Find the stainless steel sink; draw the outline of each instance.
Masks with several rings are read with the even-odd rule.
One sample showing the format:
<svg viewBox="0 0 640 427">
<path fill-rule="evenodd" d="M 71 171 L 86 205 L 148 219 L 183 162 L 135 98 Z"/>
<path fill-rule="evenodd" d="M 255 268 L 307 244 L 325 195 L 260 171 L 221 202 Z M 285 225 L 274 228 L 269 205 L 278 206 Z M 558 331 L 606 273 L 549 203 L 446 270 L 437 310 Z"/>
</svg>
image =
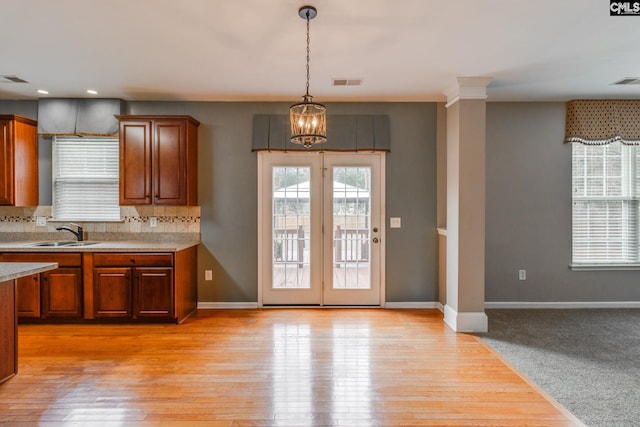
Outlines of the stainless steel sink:
<svg viewBox="0 0 640 427">
<path fill-rule="evenodd" d="M 41 242 L 30 245 L 30 246 L 37 247 L 51 247 L 68 246 L 73 244 L 77 242 L 69 241 L 48 241 L 46 242 Z"/>
<path fill-rule="evenodd" d="M 41 242 L 29 245 L 31 247 L 70 247 L 85 246 L 97 244 L 99 242 L 81 241 L 44 241 L 46 242 Z"/>
</svg>

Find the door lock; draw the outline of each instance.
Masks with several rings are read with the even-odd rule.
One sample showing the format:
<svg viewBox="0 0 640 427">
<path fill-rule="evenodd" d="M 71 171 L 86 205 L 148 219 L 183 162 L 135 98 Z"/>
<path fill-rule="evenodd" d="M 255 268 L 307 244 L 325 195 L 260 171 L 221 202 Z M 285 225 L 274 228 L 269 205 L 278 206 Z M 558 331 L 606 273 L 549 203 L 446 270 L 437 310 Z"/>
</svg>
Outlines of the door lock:
<svg viewBox="0 0 640 427">
<path fill-rule="evenodd" d="M 379 241 L 380 240 L 376 237 L 375 236 L 372 240 L 373 243 L 378 243 Z"/>
<path fill-rule="evenodd" d="M 375 227 L 372 229 L 374 230 L 372 231 L 377 233 L 378 232 L 378 228 L 376 227 Z"/>
</svg>

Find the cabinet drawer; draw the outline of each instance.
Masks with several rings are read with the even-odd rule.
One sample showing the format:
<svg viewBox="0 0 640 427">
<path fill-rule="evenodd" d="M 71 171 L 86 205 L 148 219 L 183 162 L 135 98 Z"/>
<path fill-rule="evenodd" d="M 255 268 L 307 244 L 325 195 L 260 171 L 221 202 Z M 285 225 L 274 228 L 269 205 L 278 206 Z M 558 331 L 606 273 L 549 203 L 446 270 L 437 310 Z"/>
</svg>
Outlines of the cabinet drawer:
<svg viewBox="0 0 640 427">
<path fill-rule="evenodd" d="M 94 267 L 103 267 L 134 266 L 173 266 L 173 253 L 96 253 L 93 255 L 94 259 Z"/>
<path fill-rule="evenodd" d="M 7 262 L 54 262 L 58 263 L 59 267 L 81 267 L 81 253 L 4 253 L 2 256 L 2 261 Z"/>
</svg>

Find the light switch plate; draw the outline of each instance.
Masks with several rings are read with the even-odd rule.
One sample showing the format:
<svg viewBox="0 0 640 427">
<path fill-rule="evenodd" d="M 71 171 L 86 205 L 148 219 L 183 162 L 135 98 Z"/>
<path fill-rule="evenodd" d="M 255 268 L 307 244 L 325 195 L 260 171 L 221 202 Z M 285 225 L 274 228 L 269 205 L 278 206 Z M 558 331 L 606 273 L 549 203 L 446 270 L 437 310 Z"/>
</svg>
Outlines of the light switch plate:
<svg viewBox="0 0 640 427">
<path fill-rule="evenodd" d="M 47 223 L 47 221 L 46 217 L 45 217 L 40 216 L 36 217 L 36 226 L 41 227 L 46 227 Z"/>
<path fill-rule="evenodd" d="M 399 217 L 394 217 L 390 218 L 390 228 L 401 228 L 401 218 Z"/>
</svg>

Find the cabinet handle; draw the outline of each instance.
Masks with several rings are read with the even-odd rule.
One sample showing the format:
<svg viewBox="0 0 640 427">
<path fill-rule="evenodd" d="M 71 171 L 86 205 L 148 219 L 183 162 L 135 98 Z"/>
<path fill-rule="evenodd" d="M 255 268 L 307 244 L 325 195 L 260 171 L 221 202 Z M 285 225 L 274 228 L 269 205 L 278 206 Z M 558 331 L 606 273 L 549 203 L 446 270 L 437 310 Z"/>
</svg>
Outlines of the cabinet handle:
<svg viewBox="0 0 640 427">
<path fill-rule="evenodd" d="M 130 259 L 130 262 L 134 264 L 135 264 L 136 260 L 135 262 L 135 259 Z"/>
<path fill-rule="evenodd" d="M 37 282 L 38 281 L 38 277 L 36 276 L 34 276 L 32 277 L 33 281 Z"/>
</svg>

